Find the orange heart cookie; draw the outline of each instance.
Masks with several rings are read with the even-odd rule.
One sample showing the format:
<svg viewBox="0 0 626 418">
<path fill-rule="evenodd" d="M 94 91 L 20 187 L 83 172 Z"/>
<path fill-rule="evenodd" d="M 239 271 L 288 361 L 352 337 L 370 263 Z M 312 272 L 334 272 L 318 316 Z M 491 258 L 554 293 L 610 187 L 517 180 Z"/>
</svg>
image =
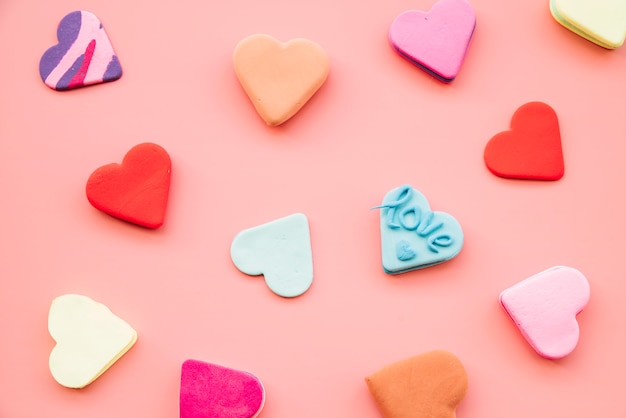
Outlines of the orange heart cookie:
<svg viewBox="0 0 626 418">
<path fill-rule="evenodd" d="M 238 43 L 234 51 L 233 62 L 236 74 L 242 86 L 259 114 L 268 125 L 274 126 L 282 124 L 298 112 L 325 82 L 330 68 L 328 55 L 319 45 L 309 40 L 300 38 L 283 43 L 268 35 L 258 34 L 247 37 Z"/>
<path fill-rule="evenodd" d="M 387 366 L 365 378 L 369 390 L 385 418 L 455 418 L 457 405 L 464 399 L 468 386 L 468 381 L 466 371 L 458 358 L 449 352 L 441 350 L 434 350 L 406 359 Z"/>
</svg>

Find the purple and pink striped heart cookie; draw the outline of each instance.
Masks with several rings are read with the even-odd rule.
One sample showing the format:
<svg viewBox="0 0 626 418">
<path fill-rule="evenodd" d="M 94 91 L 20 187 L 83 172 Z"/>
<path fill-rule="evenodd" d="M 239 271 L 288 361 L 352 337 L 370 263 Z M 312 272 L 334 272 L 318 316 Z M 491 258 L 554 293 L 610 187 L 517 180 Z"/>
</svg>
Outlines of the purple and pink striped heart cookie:
<svg viewBox="0 0 626 418">
<path fill-rule="evenodd" d="M 85 11 L 75 11 L 65 16 L 60 22 L 57 32 L 58 44 L 48 49 L 42 56 L 39 67 L 40 74 L 45 84 L 56 90 L 67 90 L 89 85 L 118 80 L 122 74 L 122 69 L 108 37 L 99 19 L 92 13 Z"/>
</svg>

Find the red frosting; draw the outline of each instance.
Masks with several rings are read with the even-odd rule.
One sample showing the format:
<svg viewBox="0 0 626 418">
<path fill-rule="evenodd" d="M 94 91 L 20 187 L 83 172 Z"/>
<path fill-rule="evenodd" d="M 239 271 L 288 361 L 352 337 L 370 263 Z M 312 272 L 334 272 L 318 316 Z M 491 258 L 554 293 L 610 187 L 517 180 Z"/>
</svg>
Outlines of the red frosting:
<svg viewBox="0 0 626 418">
<path fill-rule="evenodd" d="M 150 143 L 143 143 L 132 148 L 126 155 L 121 164 L 109 164 L 99 168 L 91 174 L 87 182 L 86 192 L 89 202 L 98 209 L 114 217 L 148 228 L 158 228 L 163 224 L 167 203 L 170 183 L 171 163 L 169 156 L 165 150 L 158 145 Z"/>
<path fill-rule="evenodd" d="M 500 177 L 517 179 L 556 180 L 560 179 L 564 173 L 564 166 L 559 126 L 556 114 L 552 108 L 546 104 L 539 102 L 531 102 L 520 107 L 513 116 L 511 123 L 511 130 L 496 134 L 488 143 L 484 152 L 485 163 L 491 172 Z"/>
</svg>

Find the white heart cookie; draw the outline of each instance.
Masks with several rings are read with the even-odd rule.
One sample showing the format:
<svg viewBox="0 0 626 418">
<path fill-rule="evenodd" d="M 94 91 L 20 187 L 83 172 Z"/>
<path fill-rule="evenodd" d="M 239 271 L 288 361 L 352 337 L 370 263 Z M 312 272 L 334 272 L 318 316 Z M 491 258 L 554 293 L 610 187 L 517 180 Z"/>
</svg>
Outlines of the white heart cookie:
<svg viewBox="0 0 626 418">
<path fill-rule="evenodd" d="M 295 297 L 304 293 L 311 286 L 313 279 L 313 265 L 308 220 L 304 214 L 298 213 L 239 232 L 231 244 L 231 258 L 236 267 L 241 271 L 249 275 L 264 275 L 267 286 L 275 293 L 284 297 Z"/>
<path fill-rule="evenodd" d="M 137 333 L 129 324 L 115 315 L 104 305 L 84 296 L 72 294 L 67 294 L 56 298 L 52 303 L 49 311 L 48 322 L 49 333 L 57 343 L 49 356 L 49 368 L 55 380 L 63 386 L 73 388 L 82 388 L 95 380 L 133 346 L 137 338 Z"/>
<path fill-rule="evenodd" d="M 554 18 L 565 27 L 578 35 L 607 49 L 614 49 L 620 47 L 626 38 L 626 0 L 550 0 L 550 10 Z"/>
</svg>

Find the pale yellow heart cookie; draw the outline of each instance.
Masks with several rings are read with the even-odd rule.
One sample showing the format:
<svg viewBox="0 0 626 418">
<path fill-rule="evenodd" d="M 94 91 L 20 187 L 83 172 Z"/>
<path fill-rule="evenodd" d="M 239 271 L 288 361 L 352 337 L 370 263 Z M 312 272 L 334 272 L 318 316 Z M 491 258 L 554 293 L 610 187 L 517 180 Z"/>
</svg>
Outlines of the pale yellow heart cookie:
<svg viewBox="0 0 626 418">
<path fill-rule="evenodd" d="M 309 40 L 300 38 L 283 43 L 268 35 L 258 34 L 247 37 L 240 42 L 235 49 L 233 57 L 234 69 L 241 84 L 259 114 L 268 125 L 275 126 L 281 124 L 296 114 L 324 83 L 329 71 L 329 59 L 325 51 L 317 44 Z"/>
<path fill-rule="evenodd" d="M 48 318 L 48 328 L 50 334 L 57 344 L 53 349 L 49 358 L 49 367 L 53 377 L 61 385 L 72 388 L 82 388 L 95 380 L 133 346 L 137 338 L 137 332 L 123 320 L 115 315 L 104 305 L 85 296 L 68 294 L 56 298 L 51 305 Z"/>
<path fill-rule="evenodd" d="M 626 0 L 550 0 L 550 9 L 553 17 L 566 28 L 586 39 L 608 49 L 615 49 L 621 46 L 626 38 Z"/>
</svg>

